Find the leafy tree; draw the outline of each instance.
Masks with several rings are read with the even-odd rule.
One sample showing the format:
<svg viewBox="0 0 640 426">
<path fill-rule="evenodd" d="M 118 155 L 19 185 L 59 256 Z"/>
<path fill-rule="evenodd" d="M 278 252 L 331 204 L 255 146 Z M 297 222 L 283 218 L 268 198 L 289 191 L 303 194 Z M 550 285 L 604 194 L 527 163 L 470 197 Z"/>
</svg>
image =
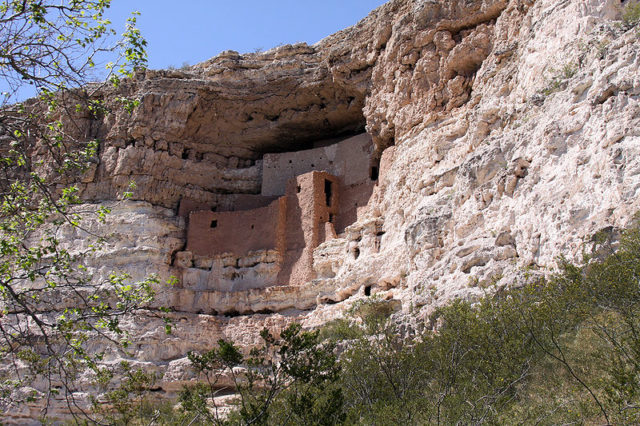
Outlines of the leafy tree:
<svg viewBox="0 0 640 426">
<path fill-rule="evenodd" d="M 274 338 L 265 328 L 262 333 L 264 346 L 253 349 L 246 359 L 235 345 L 224 340 L 218 341 L 218 348 L 202 354 L 189 353 L 189 358 L 195 370 L 206 378 L 203 383 L 183 389 L 180 400 L 183 409 L 193 421 L 200 420 L 206 423 L 219 425 L 238 424 L 325 425 L 338 424 L 344 420 L 343 399 L 341 388 L 335 386 L 340 371 L 335 358 L 332 345 L 319 343 L 318 332 L 302 332 L 300 324 L 293 324 L 283 331 L 279 339 Z M 236 408 L 229 412 L 223 412 L 216 402 L 218 395 L 231 392 L 237 393 Z"/>
<path fill-rule="evenodd" d="M 85 227 L 88 221 L 104 221 L 109 210 L 100 208 L 87 212 L 81 209 L 77 181 L 97 160 L 99 141 L 84 131 L 88 124 L 111 112 L 100 99 L 100 92 L 108 85 L 117 85 L 146 63 L 145 42 L 131 17 L 120 39 L 104 15 L 111 0 L 2 0 L 0 4 L 0 75 L 4 91 L 0 103 L 0 334 L 0 410 L 6 412 L 25 402 L 42 399 L 44 418 L 52 399 L 61 399 L 73 414 L 90 415 L 76 397 L 78 391 L 87 390 L 92 377 L 96 380 L 107 376 L 101 363 L 105 350 L 127 344 L 127 333 L 119 325 L 122 318 L 146 306 L 153 298 L 154 277 L 135 284 L 125 275 L 113 275 L 105 282 L 95 283 L 85 261 L 98 250 L 103 239 Z M 78 232 L 90 242 L 85 250 L 70 246 L 59 237 L 70 230 Z M 106 57 L 115 60 L 107 66 L 106 83 L 87 84 L 96 77 L 95 64 Z M 32 86 L 38 99 L 17 103 L 25 86 Z M 122 106 L 129 111 L 137 105 L 135 100 L 121 98 Z"/>
<path fill-rule="evenodd" d="M 113 425 L 124 425 L 131 424 L 135 419 L 149 416 L 144 410 L 150 405 L 147 400 L 148 392 L 155 382 L 156 377 L 155 374 L 146 372 L 141 369 L 133 369 L 128 362 L 122 361 L 117 371 L 102 369 L 100 379 L 104 383 L 109 384 L 110 380 L 115 373 L 120 377 L 120 385 L 114 388 L 105 389 L 105 393 L 99 398 L 92 394 L 92 403 L 95 414 L 101 414 L 100 423 L 105 423 Z"/>
<path fill-rule="evenodd" d="M 6 88 L 3 102 L 10 103 L 15 100 L 15 95 L 26 85 L 33 86 L 38 93 L 60 92 L 66 96 L 72 93 L 66 89 L 81 88 L 80 93 L 89 89 L 83 86 L 89 78 L 95 77 L 95 64 L 114 55 L 104 55 L 115 52 L 119 54 L 114 63 L 106 64 L 109 71 L 108 79 L 117 83 L 118 76 L 129 76 L 133 68 L 146 66 L 145 42 L 136 26 L 135 15 L 130 18 L 125 32 L 119 41 L 109 37 L 117 35 L 104 13 L 110 7 L 111 0 L 73 0 L 63 1 L 41 0 L 1 0 L 0 8 L 0 76 Z"/>
</svg>

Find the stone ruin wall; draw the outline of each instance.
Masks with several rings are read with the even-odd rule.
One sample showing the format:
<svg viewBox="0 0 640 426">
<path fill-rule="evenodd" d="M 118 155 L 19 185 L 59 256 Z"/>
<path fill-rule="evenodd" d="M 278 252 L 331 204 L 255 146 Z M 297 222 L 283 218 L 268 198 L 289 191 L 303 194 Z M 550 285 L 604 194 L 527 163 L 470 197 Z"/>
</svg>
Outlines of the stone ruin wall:
<svg viewBox="0 0 640 426">
<path fill-rule="evenodd" d="M 366 205 L 378 176 L 378 165 L 373 156 L 374 151 L 371 136 L 362 134 L 332 143 L 319 142 L 320 147 L 307 150 L 264 155 L 261 195 L 238 194 L 237 204 L 230 206 L 230 211 L 218 211 L 218 206 L 211 207 L 207 204 L 186 198 L 182 200 L 178 212 L 187 222 L 186 249 L 176 254 L 175 266 L 182 268 L 181 287 L 198 292 L 233 292 L 267 288 L 273 286 L 302 286 L 317 277 L 313 267 L 313 250 L 321 244 L 334 238 L 357 219 L 358 203 L 362 209 Z"/>
<path fill-rule="evenodd" d="M 364 133 L 329 145 L 306 150 L 291 152 L 265 154 L 262 163 L 262 179 L 261 194 L 265 196 L 282 195 L 289 180 L 299 175 L 315 170 L 321 170 L 336 176 L 341 177 L 342 185 L 347 187 L 368 182 L 370 178 L 370 167 L 376 167 L 373 157 L 374 147 L 370 134 Z M 319 145 L 325 145 L 321 141 Z"/>
<path fill-rule="evenodd" d="M 379 166 L 370 134 L 365 133 L 328 145 L 321 142 L 319 147 L 308 150 L 275 154 L 266 154 L 263 159 L 263 174 L 261 194 L 265 196 L 282 194 L 288 180 L 294 177 L 313 170 L 323 170 L 340 178 L 339 190 L 341 198 L 339 210 L 334 225 L 337 234 L 342 234 L 347 226 L 357 221 L 357 210 L 365 207 L 371 194 L 379 173 Z"/>
<path fill-rule="evenodd" d="M 286 250 L 283 262 L 283 268 L 279 277 L 279 283 L 286 285 L 302 286 L 314 279 L 315 275 L 313 267 L 313 251 L 320 244 L 335 237 L 336 233 L 331 220 L 337 215 L 340 197 L 339 191 L 338 178 L 325 172 L 319 172 L 313 171 L 289 180 L 286 191 L 287 197 Z"/>
<path fill-rule="evenodd" d="M 187 250 L 199 256 L 210 257 L 231 253 L 239 256 L 250 252 L 262 250 L 281 250 L 284 244 L 283 235 L 285 224 L 286 198 L 282 197 L 265 207 L 241 211 L 223 212 L 213 212 L 205 210 L 198 210 L 190 213 L 187 235 Z"/>
</svg>

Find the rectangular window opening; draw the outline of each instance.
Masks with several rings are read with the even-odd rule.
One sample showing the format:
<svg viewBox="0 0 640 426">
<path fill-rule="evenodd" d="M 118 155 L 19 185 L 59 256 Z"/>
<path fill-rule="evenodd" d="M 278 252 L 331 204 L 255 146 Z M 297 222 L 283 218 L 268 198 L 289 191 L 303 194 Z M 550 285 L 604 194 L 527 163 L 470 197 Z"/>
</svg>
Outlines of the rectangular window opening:
<svg viewBox="0 0 640 426">
<path fill-rule="evenodd" d="M 324 192 L 325 192 L 326 200 L 326 204 L 327 206 L 331 206 L 332 192 L 332 182 L 330 181 L 325 179 Z"/>
<path fill-rule="evenodd" d="M 379 170 L 377 166 L 372 166 L 370 170 L 370 179 L 373 181 L 377 181 L 379 177 Z"/>
<path fill-rule="evenodd" d="M 212 228 L 212 229 L 217 227 L 218 223 L 218 221 L 216 220 L 212 220 L 210 224 L 210 228 Z"/>
</svg>

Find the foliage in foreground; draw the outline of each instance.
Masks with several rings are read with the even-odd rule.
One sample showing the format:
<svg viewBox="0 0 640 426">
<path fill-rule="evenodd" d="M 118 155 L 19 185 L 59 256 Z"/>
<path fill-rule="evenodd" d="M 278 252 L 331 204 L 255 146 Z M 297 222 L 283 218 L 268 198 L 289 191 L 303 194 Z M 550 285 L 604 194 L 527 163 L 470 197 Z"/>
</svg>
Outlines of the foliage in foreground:
<svg viewBox="0 0 640 426">
<path fill-rule="evenodd" d="M 630 1 L 624 8 L 622 14 L 622 21 L 624 28 L 630 28 L 636 25 L 640 22 L 640 2 L 634 1 Z"/>
<path fill-rule="evenodd" d="M 260 348 L 254 349 L 246 360 L 235 345 L 221 339 L 217 348 L 201 355 L 190 353 L 189 358 L 196 371 L 206 377 L 205 383 L 184 389 L 180 397 L 181 404 L 188 417 L 216 425 L 233 424 L 336 424 L 344 420 L 343 399 L 340 387 L 336 386 L 339 370 L 333 351 L 333 345 L 319 342 L 318 332 L 302 332 L 299 324 L 293 324 L 282 332 L 280 338 L 276 339 L 265 329 L 262 334 L 265 344 Z M 237 408 L 228 413 L 221 412 L 215 399 L 220 392 L 233 389 L 237 392 Z"/>
<path fill-rule="evenodd" d="M 90 275 L 87 260 L 99 249 L 103 238 L 82 227 L 88 220 L 104 222 L 109 210 L 102 208 L 87 212 L 80 209 L 79 178 L 90 168 L 96 166 L 99 141 L 89 129 L 111 111 L 100 98 L 100 90 L 118 85 L 146 63 L 145 42 L 135 25 L 135 16 L 130 18 L 125 31 L 118 40 L 105 14 L 111 0 L 0 0 L 0 98 L 0 411 L 7 414 L 39 399 L 45 418 L 52 400 L 59 400 L 73 415 L 87 415 L 88 401 L 83 401 L 83 392 L 97 389 L 91 382 L 102 383 L 112 376 L 102 361 L 127 344 L 128 335 L 121 325 L 123 318 L 148 306 L 154 295 L 155 276 L 133 284 L 127 275 L 115 274 L 99 283 Z M 105 83 L 87 84 L 101 75 L 94 72 L 95 63 L 110 59 Z M 127 112 L 136 105 L 136 101 L 120 97 L 119 101 Z M 84 242 L 77 247 L 62 235 L 75 235 Z M 25 94 L 33 94 L 38 98 L 18 103 Z"/>
<path fill-rule="evenodd" d="M 637 424 L 640 418 L 640 230 L 634 228 L 623 232 L 617 251 L 612 249 L 607 238 L 595 240 L 593 256 L 586 256 L 581 268 L 561 261 L 561 273 L 547 280 L 539 279 L 518 288 L 501 291 L 475 303 L 458 301 L 437 311 L 431 320 L 438 325 L 434 331 L 425 331 L 408 338 L 394 322 L 388 303 L 374 298 L 355 307 L 350 321 L 341 319 L 319 332 L 305 332 L 294 326 L 285 331 L 279 341 L 265 333 L 265 346 L 246 360 L 232 343 L 221 341 L 217 349 L 190 358 L 197 371 L 205 373 L 208 382 L 183 390 L 179 422 L 172 416 L 173 423 L 260 424 L 564 424 L 572 423 Z M 230 391 L 230 385 L 220 384 L 226 373 L 238 390 L 237 407 L 223 416 L 214 402 L 218 392 Z M 347 348 L 335 359 L 331 335 Z"/>
</svg>

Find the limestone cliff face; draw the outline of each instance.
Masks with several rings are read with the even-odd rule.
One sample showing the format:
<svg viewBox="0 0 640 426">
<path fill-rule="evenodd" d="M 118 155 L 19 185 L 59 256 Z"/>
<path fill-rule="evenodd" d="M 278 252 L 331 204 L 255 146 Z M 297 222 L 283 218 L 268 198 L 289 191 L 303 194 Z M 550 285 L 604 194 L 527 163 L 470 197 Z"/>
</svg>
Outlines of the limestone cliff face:
<svg viewBox="0 0 640 426">
<path fill-rule="evenodd" d="M 184 358 L 188 349 L 203 349 L 220 336 L 232 339 L 247 347 L 257 342 L 261 327 L 278 328 L 294 320 L 314 327 L 340 315 L 355 300 L 373 293 L 397 301 L 403 312 L 420 321 L 436 306 L 455 298 L 479 298 L 488 287 L 517 282 L 520 270 L 552 267 L 558 255 L 577 258 L 595 231 L 624 226 L 640 207 L 640 45 L 637 30 L 626 31 L 615 23 L 623 6 L 619 0 L 391 0 L 356 25 L 312 45 L 282 46 L 257 55 L 228 52 L 183 71 L 145 71 L 120 90 L 142 101 L 133 115 L 115 114 L 92 126 L 92 133 L 104 138 L 99 165 L 84 178 L 83 194 L 90 203 L 116 203 L 107 228 L 114 233 L 111 245 L 94 266 L 104 272 L 115 266 L 139 276 L 152 272 L 180 277 L 180 286 L 162 290 L 160 301 L 175 308 L 176 332 L 171 336 L 162 336 L 160 323 L 152 319 L 139 322 L 138 361 L 164 374 L 160 386 L 170 393 L 189 377 Z M 264 155 L 307 149 L 365 131 L 373 138 L 377 182 L 366 202 L 343 233 L 324 238 L 312 252 L 314 278 L 302 285 L 275 285 L 236 291 L 203 288 L 195 260 L 185 254 L 188 217 L 178 216 L 179 201 L 187 198 L 217 211 L 231 211 L 243 196 L 261 194 Z M 247 268 L 275 276 L 269 264 L 279 261 L 266 252 L 225 264 L 223 259 L 201 260 L 207 269 L 216 261 L 224 268 Z M 135 201 L 115 202 L 132 179 L 136 182 Z M 117 93 L 104 93 L 108 101 Z"/>
</svg>

